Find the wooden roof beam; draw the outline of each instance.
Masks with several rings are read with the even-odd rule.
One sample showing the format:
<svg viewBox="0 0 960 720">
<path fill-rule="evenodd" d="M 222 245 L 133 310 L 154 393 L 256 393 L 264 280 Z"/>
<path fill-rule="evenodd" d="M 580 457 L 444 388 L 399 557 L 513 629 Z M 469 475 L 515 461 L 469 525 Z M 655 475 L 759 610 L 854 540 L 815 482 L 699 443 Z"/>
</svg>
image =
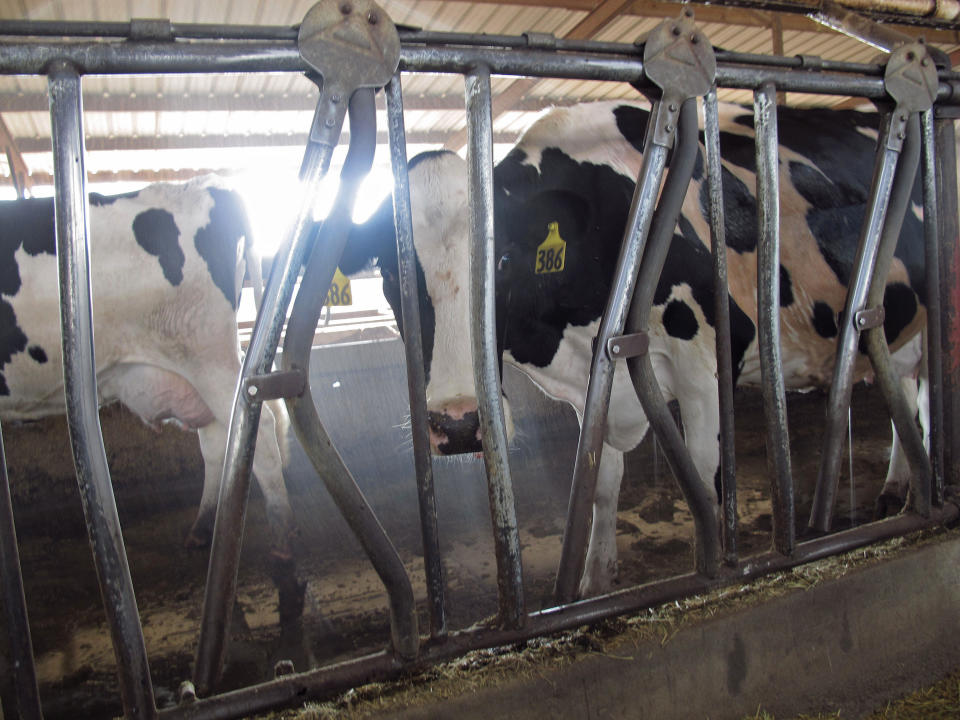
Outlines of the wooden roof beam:
<svg viewBox="0 0 960 720">
<path fill-rule="evenodd" d="M 10 132 L 1 114 L 0 117 L 0 145 L 7 159 L 12 181 L 19 198 L 24 198 L 27 192 L 32 186 L 32 180 L 28 169 L 17 142 Z"/>
</svg>

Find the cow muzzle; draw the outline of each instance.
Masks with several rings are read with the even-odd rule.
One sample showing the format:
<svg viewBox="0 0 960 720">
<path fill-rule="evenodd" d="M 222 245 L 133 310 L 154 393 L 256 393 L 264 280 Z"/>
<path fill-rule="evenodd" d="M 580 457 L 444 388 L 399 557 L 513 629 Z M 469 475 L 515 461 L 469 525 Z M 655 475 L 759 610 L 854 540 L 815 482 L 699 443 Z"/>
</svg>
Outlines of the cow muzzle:
<svg viewBox="0 0 960 720">
<path fill-rule="evenodd" d="M 428 421 L 431 450 L 434 455 L 450 455 L 481 452 L 482 446 L 478 408 L 476 398 L 460 398 L 435 405 L 435 409 L 428 409 Z M 512 437 L 513 427 L 509 406 L 504 402 L 504 409 L 508 439 Z"/>
</svg>

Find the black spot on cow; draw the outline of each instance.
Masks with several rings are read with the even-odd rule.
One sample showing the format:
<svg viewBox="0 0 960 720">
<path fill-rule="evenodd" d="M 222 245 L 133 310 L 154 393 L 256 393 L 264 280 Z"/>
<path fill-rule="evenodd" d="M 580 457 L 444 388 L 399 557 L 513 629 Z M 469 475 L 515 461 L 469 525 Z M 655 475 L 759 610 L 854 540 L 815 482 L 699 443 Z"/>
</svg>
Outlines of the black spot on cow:
<svg viewBox="0 0 960 720">
<path fill-rule="evenodd" d="M 625 139 L 639 152 L 644 152 L 644 143 L 649 115 L 648 111 L 627 105 L 623 105 L 615 108 L 613 112 L 618 129 Z"/>
<path fill-rule="evenodd" d="M 45 364 L 48 360 L 47 355 L 43 348 L 37 345 L 33 345 L 28 348 L 28 353 L 33 360 L 39 364 Z"/>
<path fill-rule="evenodd" d="M 697 182 L 702 181 L 705 177 L 705 163 L 704 154 L 702 150 L 698 148 L 694 163 L 694 166 L 692 176 L 692 180 Z"/>
<path fill-rule="evenodd" d="M 121 199 L 130 199 L 138 197 L 141 191 L 133 191 L 131 192 L 109 196 L 96 193 L 89 193 L 89 202 L 91 206 L 105 206 L 110 205 Z"/>
<path fill-rule="evenodd" d="M 902 332 L 915 318 L 918 308 L 916 295 L 912 289 L 903 283 L 889 283 L 885 290 L 883 304 L 885 313 L 884 326 L 884 333 L 888 344 L 896 341 Z"/>
<path fill-rule="evenodd" d="M 785 267 L 781 264 L 779 268 L 780 284 L 780 307 L 788 307 L 793 304 L 794 299 L 791 276 Z"/>
<path fill-rule="evenodd" d="M 663 312 L 663 325 L 666 331 L 670 336 L 685 340 L 690 340 L 698 333 L 699 325 L 692 309 L 684 301 L 673 299 L 667 305 Z"/>
<path fill-rule="evenodd" d="M 836 337 L 838 333 L 836 318 L 833 308 L 828 304 L 822 301 L 816 301 L 813 306 L 811 321 L 816 332 L 822 337 L 828 339 Z"/>
<path fill-rule="evenodd" d="M 137 244 L 151 255 L 157 257 L 165 278 L 172 286 L 178 286 L 183 280 L 184 253 L 179 243 L 180 232 L 173 216 L 168 210 L 152 208 L 138 214 L 134 219 L 132 227 Z"/>
<path fill-rule="evenodd" d="M 756 199 L 752 190 L 724 166 L 721 173 L 722 177 L 725 238 L 727 247 L 739 253 L 749 253 L 756 251 L 758 234 Z M 709 188 L 707 183 L 702 183 L 700 187 L 699 201 L 704 217 L 709 217 Z M 724 147 L 723 154 L 726 158 L 726 152 Z"/>
<path fill-rule="evenodd" d="M 792 162 L 789 167 L 791 179 L 797 190 L 812 205 L 807 214 L 807 221 L 825 259 L 841 283 L 848 283 L 869 195 L 875 155 L 875 142 L 863 129 L 878 130 L 878 120 L 875 114 L 852 111 L 831 111 L 819 109 L 778 108 L 778 119 L 781 144 L 805 158 L 808 163 Z M 908 209 L 895 254 L 903 263 L 909 276 L 910 284 L 922 301 L 926 298 L 921 221 Z M 912 192 L 912 203 L 923 205 L 919 176 Z"/>
<path fill-rule="evenodd" d="M 754 138 L 730 132 L 720 132 L 719 137 L 722 157 L 724 161 L 742 168 L 751 173 L 756 174 L 756 154 Z"/>
<path fill-rule="evenodd" d="M 249 234 L 246 213 L 241 200 L 237 194 L 228 190 L 217 188 L 207 188 L 214 202 L 210 212 L 209 223 L 197 231 L 194 240 L 196 249 L 204 260 L 213 281 L 233 308 L 237 309 L 241 287 L 236 286 L 236 271 L 240 240 Z"/>
<path fill-rule="evenodd" d="M 27 345 L 27 338 L 19 326 L 12 306 L 4 300 L 0 299 L 0 395 L 9 395 L 10 391 L 2 371 L 4 366 L 9 363 L 14 355 L 24 351 Z"/>
<path fill-rule="evenodd" d="M 0 203 L 0 293 L 11 297 L 19 291 L 21 283 L 19 268 L 15 258 L 17 251 L 21 249 L 29 255 L 36 256 L 43 254 L 55 255 L 54 211 L 52 198 L 37 198 Z"/>
</svg>

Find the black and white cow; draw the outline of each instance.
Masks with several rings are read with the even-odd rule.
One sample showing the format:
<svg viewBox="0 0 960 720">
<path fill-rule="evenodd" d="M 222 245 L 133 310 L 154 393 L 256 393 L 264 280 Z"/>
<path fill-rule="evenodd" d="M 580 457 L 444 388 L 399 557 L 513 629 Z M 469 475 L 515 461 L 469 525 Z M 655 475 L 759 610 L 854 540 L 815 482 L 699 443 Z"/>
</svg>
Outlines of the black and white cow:
<svg viewBox="0 0 960 720">
<path fill-rule="evenodd" d="M 158 184 L 121 196 L 90 195 L 91 259 L 97 376 L 101 404 L 120 401 L 153 427 L 166 420 L 198 433 L 206 471 L 198 516 L 188 538 L 188 544 L 206 544 L 211 534 L 225 452 L 227 431 L 240 364 L 236 314 L 251 238 L 241 198 L 209 176 L 183 184 Z M 0 419 L 23 420 L 64 412 L 64 402 L 53 201 L 48 197 L 0 203 Z M 284 483 L 274 413 L 264 407 L 253 468 L 266 499 L 276 553 L 288 556 L 292 516 Z"/>
<path fill-rule="evenodd" d="M 495 170 L 496 254 L 500 259 L 497 282 L 498 332 L 504 360 L 520 369 L 551 397 L 570 402 L 582 417 L 594 339 L 606 303 L 638 171 L 648 115 L 647 106 L 608 101 L 551 110 L 537 121 Z M 779 110 L 781 207 L 781 318 L 783 369 L 788 390 L 822 386 L 831 380 L 838 326 L 872 172 L 877 125 L 875 116 L 851 111 Z M 424 334 L 432 449 L 439 454 L 476 450 L 479 441 L 469 336 L 468 215 L 465 161 L 453 153 L 439 152 L 418 156 L 410 163 L 410 183 Z M 712 280 L 704 157 L 702 147 L 650 316 L 651 358 L 664 395 L 679 402 L 687 443 L 703 482 L 713 489 L 719 465 L 719 426 Z M 740 106 L 721 106 L 721 139 L 734 363 L 739 383 L 758 384 L 756 273 L 757 223 L 753 111 Z M 622 360 L 616 368 L 582 592 L 586 595 L 607 588 L 616 570 L 616 506 L 625 453 L 639 444 L 649 427 Z M 919 332 L 925 320 L 921 220 L 909 212 L 886 288 L 886 337 L 911 371 L 919 363 Z M 385 294 L 399 318 L 396 249 L 389 201 L 366 224 L 357 228 L 340 267 L 350 272 L 375 257 L 382 273 Z M 564 270 L 538 274 L 538 250 L 554 232 L 566 242 Z M 890 474 L 890 487 L 902 482 L 909 472 L 899 455 Z M 857 363 L 857 377 L 866 375 L 869 365 L 862 356 Z"/>
</svg>

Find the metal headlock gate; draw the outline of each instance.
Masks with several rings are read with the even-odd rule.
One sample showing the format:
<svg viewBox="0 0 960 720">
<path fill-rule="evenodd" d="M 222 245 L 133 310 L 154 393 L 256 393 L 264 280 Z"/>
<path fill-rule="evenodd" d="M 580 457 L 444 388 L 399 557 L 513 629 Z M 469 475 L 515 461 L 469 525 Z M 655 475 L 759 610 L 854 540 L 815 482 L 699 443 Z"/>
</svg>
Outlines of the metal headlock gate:
<svg viewBox="0 0 960 720">
<path fill-rule="evenodd" d="M 687 9 L 636 45 L 561 40 L 548 35 L 476 36 L 401 30 L 370 0 L 322 0 L 297 28 L 216 27 L 153 21 L 122 23 L 0 22 L 0 35 L 32 37 L 0 44 L 0 73 L 47 75 L 52 123 L 65 388 L 71 439 L 87 525 L 117 660 L 124 713 L 129 718 L 224 718 L 294 704 L 368 681 L 386 679 L 475 649 L 505 644 L 653 605 L 957 518 L 958 507 L 944 500 L 945 486 L 960 483 L 960 367 L 960 310 L 937 293 L 960 277 L 954 129 L 960 81 L 940 52 L 837 8 L 821 7 L 820 18 L 891 52 L 885 64 L 832 62 L 813 57 L 766 57 L 714 51 Z M 99 426 L 93 353 L 81 90 L 83 74 L 305 72 L 321 89 L 301 172 L 306 198 L 273 264 L 237 389 L 217 513 L 194 674 L 177 707 L 158 711 Z M 596 343 L 553 608 L 528 614 L 525 607 L 495 340 L 491 74 L 628 82 L 652 101 L 643 160 L 612 290 Z M 873 187 L 842 322 L 812 527 L 829 529 L 856 348 L 861 333 L 914 473 L 908 511 L 892 519 L 797 543 L 779 342 L 779 222 L 776 91 L 862 96 L 878 103 L 882 117 Z M 472 344 L 498 569 L 499 613 L 495 622 L 474 629 L 448 633 L 429 448 L 403 117 L 400 71 L 455 73 L 465 75 L 472 254 Z M 285 397 L 300 440 L 388 590 L 392 641 L 382 652 L 216 695 L 226 651 L 257 425 L 263 400 Z M 374 91 L 386 87 L 410 402 L 430 618 L 430 637 L 420 635 L 410 580 L 386 534 L 323 429 L 304 378 L 314 329 L 349 228 L 350 201 L 371 163 L 375 140 Z M 614 362 L 625 357 L 642 405 L 683 489 L 696 522 L 696 568 L 689 574 L 575 602 L 584 556 Z M 715 283 L 721 418 L 722 516 L 720 525 L 657 385 L 645 348 L 649 311 L 698 146 L 695 101 L 703 97 Z M 737 551 L 731 359 L 716 87 L 753 90 L 757 148 L 759 341 L 774 519 L 773 551 L 741 560 Z M 889 353 L 878 317 L 885 279 L 918 162 L 922 160 L 931 373 L 932 450 L 928 456 L 889 364 Z M 5 465 L 0 498 L 0 556 L 20 716 L 41 717 Z M 310 203 L 327 171 L 347 112 L 351 120 L 350 147 L 335 208 L 316 238 L 311 231 Z M 272 366 L 296 280 L 302 268 L 304 275 L 289 321 L 280 371 Z M 70 36 L 72 41 L 42 41 L 43 36 Z"/>
</svg>

